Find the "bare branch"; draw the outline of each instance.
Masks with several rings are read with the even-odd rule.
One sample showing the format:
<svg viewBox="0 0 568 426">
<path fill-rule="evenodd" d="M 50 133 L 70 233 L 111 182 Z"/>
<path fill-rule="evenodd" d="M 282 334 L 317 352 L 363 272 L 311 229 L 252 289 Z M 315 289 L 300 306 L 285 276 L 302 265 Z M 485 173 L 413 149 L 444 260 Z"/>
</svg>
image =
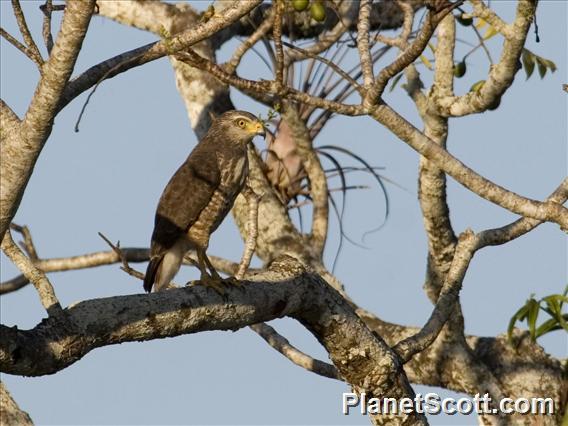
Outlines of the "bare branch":
<svg viewBox="0 0 568 426">
<path fill-rule="evenodd" d="M 476 251 L 487 246 L 501 245 L 511 241 L 529 232 L 544 222 L 528 218 L 522 218 L 502 227 L 483 231 L 477 234 Z M 568 178 L 566 178 L 546 201 L 553 202 L 560 205 L 565 203 L 568 199 Z"/>
<path fill-rule="evenodd" d="M 483 198 L 517 214 L 530 218 L 558 223 L 562 229 L 568 229 L 568 209 L 552 201 L 542 202 L 523 197 L 496 184 L 485 178 L 469 168 L 419 131 L 385 103 L 377 107 L 371 112 L 371 116 L 380 123 L 384 125 L 405 142 L 462 185 Z"/>
<path fill-rule="evenodd" d="M 0 36 L 4 37 L 8 42 L 23 53 L 39 67 L 43 65 L 37 61 L 37 57 L 33 55 L 30 49 L 20 42 L 3 28 L 0 28 Z"/>
<path fill-rule="evenodd" d="M 122 259 L 114 250 L 106 251 L 102 251 L 75 256 L 61 258 L 41 259 L 33 263 L 37 268 L 46 273 L 85 269 L 120 263 L 124 260 L 129 263 L 137 263 L 149 261 L 149 248 L 122 248 L 121 246 L 120 251 L 123 257 Z M 19 275 L 0 284 L 0 295 L 6 294 L 16 291 L 30 283 L 24 275 Z M 234 275 L 238 268 L 238 264 L 229 260 L 220 257 L 208 255 L 208 256 L 216 270 L 230 275 Z M 196 252 L 187 253 L 184 264 L 192 266 L 197 259 Z M 256 268 L 247 270 L 252 273 L 257 272 Z"/>
<path fill-rule="evenodd" d="M 190 65 L 209 72 L 223 83 L 231 85 L 242 91 L 246 92 L 267 93 L 275 95 L 279 95 L 281 91 L 268 81 L 257 81 L 249 80 L 233 75 L 228 74 L 219 66 L 205 59 L 190 49 L 188 51 L 175 54 L 175 58 Z M 313 96 L 290 87 L 286 87 L 285 97 L 289 99 L 326 109 L 331 109 L 339 113 L 351 116 L 362 115 L 366 112 L 360 105 L 349 105 Z"/>
<path fill-rule="evenodd" d="M 371 54 L 369 44 L 369 31 L 370 27 L 369 22 L 372 0 L 361 0 L 359 6 L 359 14 L 357 26 L 357 45 L 363 78 L 363 83 L 366 89 L 370 88 L 374 80 L 373 69 L 373 62 L 371 58 Z"/>
<path fill-rule="evenodd" d="M 435 164 L 421 156 L 419 170 L 419 199 L 425 228 L 428 238 L 428 258 L 426 282 L 424 287 L 431 301 L 435 303 L 451 265 L 457 240 L 451 224 L 446 192 L 446 175 Z M 447 94 L 453 94 L 453 79 L 455 36 L 455 17 L 449 13 L 441 22 L 437 30 L 437 46 L 435 52 L 434 86 L 436 91 Z M 438 115 L 428 107 L 431 93 L 426 101 L 413 97 L 424 123 L 424 134 L 440 146 L 445 149 L 448 135 L 448 119 Z"/>
<path fill-rule="evenodd" d="M 256 247 L 256 243 L 258 235 L 258 215 L 259 203 L 261 196 L 255 193 L 251 187 L 247 185 L 244 189 L 243 194 L 247 201 L 249 210 L 247 229 L 247 237 L 245 243 L 245 249 L 243 253 L 242 258 L 235 276 L 237 280 L 242 280 L 247 271 Z"/>
<path fill-rule="evenodd" d="M 275 57 L 276 61 L 275 72 L 275 80 L 277 88 L 280 89 L 284 87 L 284 53 L 282 43 L 282 19 L 285 5 L 283 0 L 275 0 L 275 7 L 273 31 L 273 38 L 275 49 Z"/>
<path fill-rule="evenodd" d="M 26 277 L 36 288 L 43 306 L 47 311 L 49 316 L 60 317 L 63 312 L 55 293 L 51 284 L 43 272 L 37 268 L 29 258 L 27 258 L 17 245 L 13 241 L 10 230 L 5 233 L 1 246 L 3 251 Z"/>
<path fill-rule="evenodd" d="M 474 1 L 475 6 L 480 14 L 486 19 L 499 31 L 505 35 L 500 61 L 491 67 L 488 77 L 479 91 L 471 91 L 462 96 L 442 96 L 435 100 L 440 114 L 447 116 L 462 116 L 485 111 L 496 104 L 513 82 L 515 76 L 519 69 L 520 59 L 525 43 L 527 34 L 536 11 L 537 2 L 528 0 L 518 1 L 516 16 L 514 23 L 510 26 L 503 27 L 496 18 L 494 12 L 484 7 L 482 1 Z M 481 9 L 487 11 L 481 14 Z"/>
<path fill-rule="evenodd" d="M 201 22 L 187 30 L 161 41 L 148 44 L 108 59 L 90 68 L 71 81 L 66 89 L 59 105 L 59 110 L 80 94 L 104 80 L 111 78 L 128 70 L 166 56 L 207 39 L 220 30 L 232 24 L 255 8 L 263 0 L 249 0 L 245 1 L 236 1 L 226 8 L 222 16 L 216 15 L 205 22 Z"/>
<path fill-rule="evenodd" d="M 30 330 L 20 330 L 0 325 L 0 370 L 6 373 L 35 376 L 54 373 L 74 363 L 95 348 L 130 341 L 142 341 L 212 330 L 235 329 L 285 316 L 294 318 L 306 325 L 328 351 L 341 376 L 359 392 L 366 392 L 369 397 L 413 398 L 414 394 L 394 353 L 366 327 L 346 301 L 319 276 L 305 270 L 301 264 L 289 257 L 283 257 L 273 262 L 269 270 L 254 277 L 254 281 L 242 282 L 245 290 L 228 287 L 224 297 L 204 286 L 178 288 L 145 295 L 118 296 L 81 302 L 65 309 L 67 322 L 47 320 Z M 426 424 L 425 418 L 417 413 L 404 416 L 394 415 L 385 420 L 392 424 Z M 385 421 L 384 417 L 374 416 L 373 422 Z"/>
<path fill-rule="evenodd" d="M 44 18 L 42 28 L 42 34 L 47 51 L 50 56 L 53 46 L 53 39 L 51 29 L 52 13 L 54 10 L 54 8 L 52 0 L 46 0 L 45 4 L 40 8 L 44 14 Z"/>
<path fill-rule="evenodd" d="M 27 46 L 28 55 L 38 66 L 40 70 L 44 62 L 40 52 L 30 32 L 24 15 L 19 0 L 12 0 L 12 5 L 15 17 L 19 28 L 23 38 Z"/>
<path fill-rule="evenodd" d="M 422 329 L 416 334 L 398 343 L 393 349 L 397 352 L 404 363 L 405 363 L 415 355 L 431 345 L 436 339 L 455 307 L 462 285 L 462 283 L 474 253 L 475 239 L 473 232 L 470 229 L 460 235 L 455 251 L 453 261 L 442 288 L 434 309 L 429 319 Z"/>
<path fill-rule="evenodd" d="M 70 0 L 67 4 L 59 35 L 51 56 L 43 66 L 43 73 L 31 103 L 20 127 L 18 134 L 8 134 L 6 138 L 2 137 L 2 148 L 3 160 L 0 164 L 0 172 L 2 176 L 0 196 L 0 239 L 3 236 L 17 210 L 37 159 L 50 133 L 60 97 L 72 71 L 88 26 L 94 6 L 94 0 Z"/>
<path fill-rule="evenodd" d="M 405 339 L 397 344 L 394 349 L 405 363 L 416 354 L 423 351 L 433 343 L 448 320 L 457 304 L 464 277 L 471 261 L 476 251 L 489 245 L 505 244 L 533 229 L 542 222 L 524 218 L 509 225 L 496 229 L 488 230 L 475 234 L 471 230 L 467 230 L 460 235 L 449 271 L 445 276 L 445 281 L 442 287 L 434 309 L 428 321 L 420 331 L 411 337 Z M 567 177 L 547 200 L 562 203 L 568 199 L 568 179 Z"/>
<path fill-rule="evenodd" d="M 12 223 L 10 228 L 17 232 L 21 234 L 24 239 L 22 243 L 22 247 L 29 258 L 32 262 L 36 262 L 39 259 L 37 253 L 31 234 L 27 226 L 20 226 Z"/>
<path fill-rule="evenodd" d="M 266 18 L 248 38 L 235 50 L 229 62 L 224 65 L 229 74 L 234 73 L 245 53 L 255 45 L 259 40 L 263 38 L 272 27 L 274 20 L 274 16 L 273 9 L 270 9 Z"/>
<path fill-rule="evenodd" d="M 482 19 L 487 22 L 499 32 L 508 38 L 514 37 L 514 30 L 508 25 L 490 8 L 486 6 L 482 0 L 470 0 L 473 6 L 473 15 L 477 17 Z"/>
<path fill-rule="evenodd" d="M 312 58 L 328 66 L 339 75 L 344 79 L 354 88 L 360 93 L 362 94 L 364 89 L 361 85 L 346 72 L 341 69 L 341 68 L 331 61 L 327 59 L 320 56 L 314 54 L 309 51 L 289 43 L 283 41 L 283 44 L 289 47 L 295 51 L 300 52 L 307 57 Z"/>
<path fill-rule="evenodd" d="M 332 365 L 313 358 L 299 350 L 289 343 L 289 341 L 278 333 L 270 325 L 263 323 L 250 325 L 250 328 L 266 341 L 269 345 L 279 352 L 295 364 L 309 371 L 322 376 L 334 379 L 341 380 L 337 369 Z"/>
<path fill-rule="evenodd" d="M 371 89 L 368 92 L 364 100 L 365 104 L 370 105 L 374 104 L 382 94 L 389 80 L 415 61 L 423 52 L 432 36 L 439 22 L 449 13 L 455 8 L 462 4 L 463 0 L 452 3 L 446 3 L 444 8 L 438 11 L 429 10 L 428 13 L 424 19 L 424 23 L 419 33 L 413 42 L 400 54 L 396 60 L 386 67 L 381 70 Z"/>
</svg>

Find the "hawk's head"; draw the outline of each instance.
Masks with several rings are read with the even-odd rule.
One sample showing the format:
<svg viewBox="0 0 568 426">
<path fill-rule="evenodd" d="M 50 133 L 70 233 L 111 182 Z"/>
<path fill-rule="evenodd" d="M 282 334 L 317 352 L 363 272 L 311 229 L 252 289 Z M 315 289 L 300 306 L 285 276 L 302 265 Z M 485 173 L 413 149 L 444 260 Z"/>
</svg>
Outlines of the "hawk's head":
<svg viewBox="0 0 568 426">
<path fill-rule="evenodd" d="M 260 135 L 264 137 L 266 134 L 264 124 L 255 116 L 245 111 L 232 110 L 224 113 L 215 120 L 212 126 L 212 130 L 220 131 L 230 142 L 244 145 L 251 141 L 255 136 Z"/>
</svg>

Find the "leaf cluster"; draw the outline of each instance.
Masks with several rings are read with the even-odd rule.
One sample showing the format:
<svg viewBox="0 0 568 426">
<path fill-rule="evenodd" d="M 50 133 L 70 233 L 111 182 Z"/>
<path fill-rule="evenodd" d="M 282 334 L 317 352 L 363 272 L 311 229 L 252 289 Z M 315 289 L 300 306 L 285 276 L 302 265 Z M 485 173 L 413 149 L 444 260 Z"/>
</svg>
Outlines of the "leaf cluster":
<svg viewBox="0 0 568 426">
<path fill-rule="evenodd" d="M 562 294 L 555 294 L 544 297 L 539 300 L 535 299 L 533 293 L 522 307 L 517 310 L 510 320 L 508 328 L 508 338 L 510 343 L 513 344 L 513 331 L 516 323 L 526 321 L 527 323 L 531 340 L 534 341 L 538 338 L 553 331 L 564 329 L 568 333 L 568 313 L 562 313 L 564 304 L 568 304 L 568 284 Z M 550 318 L 546 320 L 537 326 L 538 317 L 541 312 L 545 312 Z"/>
</svg>

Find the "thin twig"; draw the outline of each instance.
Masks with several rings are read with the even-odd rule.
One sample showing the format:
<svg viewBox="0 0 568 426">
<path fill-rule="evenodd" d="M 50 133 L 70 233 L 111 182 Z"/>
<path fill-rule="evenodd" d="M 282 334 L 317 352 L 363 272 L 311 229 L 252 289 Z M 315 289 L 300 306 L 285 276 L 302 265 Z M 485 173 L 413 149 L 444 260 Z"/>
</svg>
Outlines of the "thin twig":
<svg viewBox="0 0 568 426">
<path fill-rule="evenodd" d="M 241 60 L 245 53 L 255 45 L 259 40 L 265 36 L 272 26 L 274 21 L 274 14 L 273 9 L 270 9 L 267 16 L 264 20 L 253 33 L 253 34 L 244 41 L 239 46 L 234 52 L 230 60 L 225 66 L 228 73 L 234 73 L 238 66 Z"/>
<path fill-rule="evenodd" d="M 120 248 L 120 244 L 119 240 L 115 246 L 106 236 L 104 236 L 100 231 L 98 234 L 112 249 L 118 256 L 120 258 L 122 265 L 121 269 L 128 274 L 137 278 L 141 280 L 144 280 L 145 275 L 142 273 L 130 267 L 127 259 Z"/>
<path fill-rule="evenodd" d="M 38 62 L 37 59 L 27 47 L 10 34 L 3 28 L 0 28 L 0 35 L 3 37 L 11 44 L 23 53 L 39 67 L 41 67 L 42 63 Z"/>
<path fill-rule="evenodd" d="M 20 4 L 19 0 L 12 0 L 12 5 L 19 29 L 26 44 L 31 57 L 34 62 L 41 68 L 44 62 L 40 52 L 35 42 L 32 37 L 30 32 L 24 15 Z"/>
<path fill-rule="evenodd" d="M 28 257 L 34 262 L 39 259 L 31 234 L 27 226 L 22 226 L 12 223 L 10 226 L 10 228 L 17 232 L 21 234 L 24 240 L 21 244 Z"/>
<path fill-rule="evenodd" d="M 51 26 L 52 12 L 55 10 L 51 0 L 46 0 L 44 5 L 40 6 L 40 10 L 44 13 L 44 17 L 42 29 L 42 33 L 47 51 L 49 56 L 53 47 L 53 39 L 51 31 Z"/>
<path fill-rule="evenodd" d="M 282 43 L 286 46 L 294 50 L 301 52 L 306 56 L 325 64 L 331 68 L 344 79 L 348 81 L 358 92 L 362 93 L 363 87 L 347 73 L 340 68 L 336 64 L 329 60 L 320 56 L 313 54 L 306 50 L 287 42 L 283 41 Z"/>
</svg>

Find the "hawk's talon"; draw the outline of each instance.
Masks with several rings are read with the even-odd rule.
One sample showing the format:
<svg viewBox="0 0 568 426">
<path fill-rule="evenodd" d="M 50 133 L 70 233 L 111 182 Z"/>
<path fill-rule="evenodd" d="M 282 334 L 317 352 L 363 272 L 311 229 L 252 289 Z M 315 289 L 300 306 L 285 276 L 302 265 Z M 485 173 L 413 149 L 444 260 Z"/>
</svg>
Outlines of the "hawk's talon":
<svg viewBox="0 0 568 426">
<path fill-rule="evenodd" d="M 211 288 L 215 291 L 220 295 L 223 296 L 225 295 L 225 291 L 223 287 L 223 279 L 219 276 L 211 276 L 207 274 L 202 274 L 199 280 L 195 283 L 207 287 Z"/>
<path fill-rule="evenodd" d="M 241 289 L 244 287 L 241 281 L 239 281 L 236 277 L 232 276 L 231 276 L 224 279 L 223 280 L 223 281 L 225 284 L 234 286 Z"/>
</svg>

